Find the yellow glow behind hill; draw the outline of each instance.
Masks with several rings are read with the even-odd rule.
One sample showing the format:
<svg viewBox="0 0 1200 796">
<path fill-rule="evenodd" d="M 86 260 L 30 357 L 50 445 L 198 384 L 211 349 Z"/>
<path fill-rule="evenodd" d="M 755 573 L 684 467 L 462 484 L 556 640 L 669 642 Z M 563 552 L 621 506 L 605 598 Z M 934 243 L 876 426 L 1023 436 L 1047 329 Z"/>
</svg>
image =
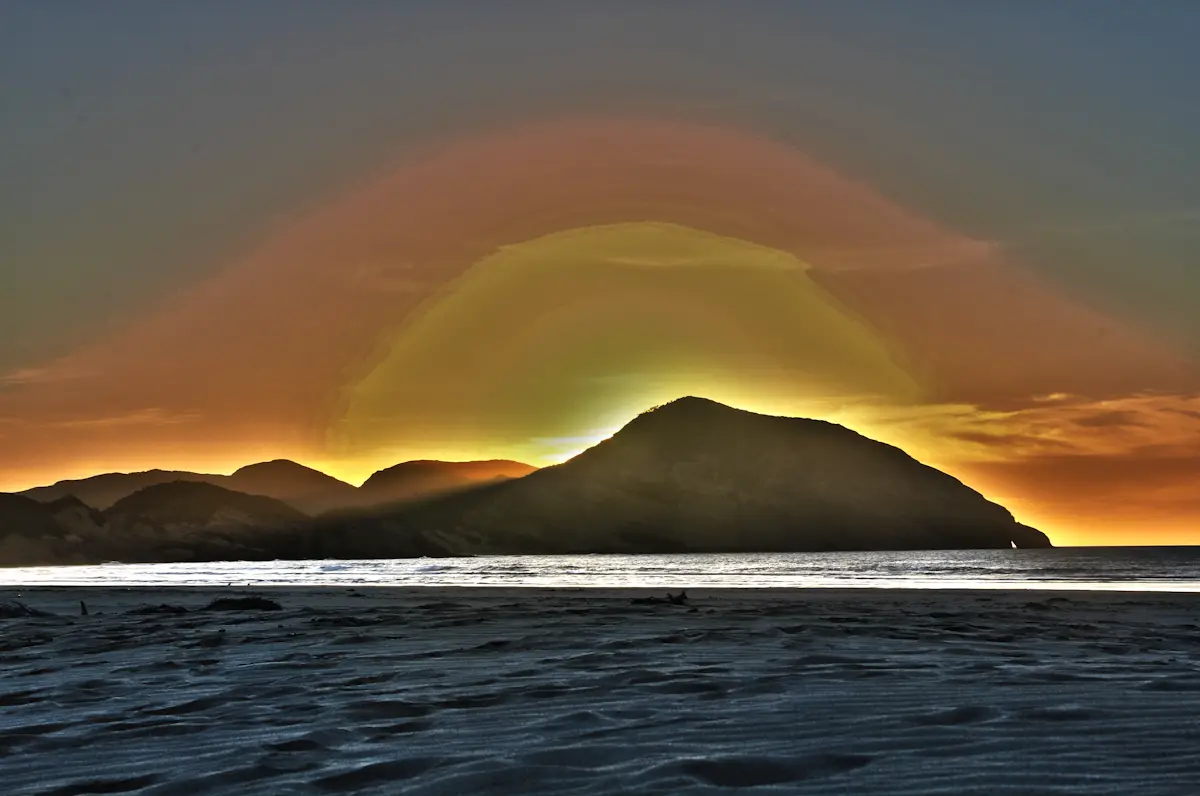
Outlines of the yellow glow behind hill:
<svg viewBox="0 0 1200 796">
<path fill-rule="evenodd" d="M 390 463 L 406 458 L 513 458 L 540 465 L 560 461 L 608 435 L 647 407 L 691 393 L 738 407 L 777 414 L 811 414 L 815 405 L 827 408 L 841 400 L 909 401 L 919 397 L 920 387 L 893 360 L 884 342 L 835 302 L 807 276 L 805 266 L 788 253 L 671 224 L 629 223 L 561 232 L 498 250 L 451 284 L 398 329 L 369 372 L 346 390 L 342 413 L 329 430 L 330 458 L 343 462 Z"/>
</svg>

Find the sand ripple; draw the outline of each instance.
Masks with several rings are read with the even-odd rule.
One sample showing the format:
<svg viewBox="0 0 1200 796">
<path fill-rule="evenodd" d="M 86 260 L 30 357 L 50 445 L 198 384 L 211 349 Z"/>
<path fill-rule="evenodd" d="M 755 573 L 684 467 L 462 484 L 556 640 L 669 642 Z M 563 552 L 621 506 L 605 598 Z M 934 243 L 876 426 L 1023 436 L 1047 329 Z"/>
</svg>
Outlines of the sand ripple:
<svg viewBox="0 0 1200 796">
<path fill-rule="evenodd" d="M 1194 595 L 1046 594 L 1023 592 L 697 591 L 687 606 L 635 603 L 631 592 L 562 590 L 296 589 L 270 592 L 280 611 L 252 602 L 204 611 L 213 598 L 245 595 L 196 590 L 10 589 L 0 592 L 0 603 L 29 607 L 0 619 L 0 779 L 5 794 L 367 794 L 562 793 L 714 794 L 735 791 L 826 794 L 1194 794 L 1200 778 L 1200 601 Z"/>
</svg>

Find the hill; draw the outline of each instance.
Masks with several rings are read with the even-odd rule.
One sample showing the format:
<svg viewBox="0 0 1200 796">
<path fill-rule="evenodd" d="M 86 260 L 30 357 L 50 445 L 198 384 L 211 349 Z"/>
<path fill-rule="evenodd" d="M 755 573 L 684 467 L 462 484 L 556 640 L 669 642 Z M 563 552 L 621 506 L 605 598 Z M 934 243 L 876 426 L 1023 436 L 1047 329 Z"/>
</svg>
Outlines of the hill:
<svg viewBox="0 0 1200 796">
<path fill-rule="evenodd" d="M 358 505 L 366 506 L 414 500 L 463 489 L 483 483 L 522 477 L 538 469 L 526 464 L 508 460 L 493 460 L 453 462 L 418 460 L 402 463 L 374 473 L 359 489 Z"/>
<path fill-rule="evenodd" d="M 52 511 L 49 507 L 33 499 L 17 494 L 0 493 L 0 566 L 33 566 L 45 564 L 61 563 L 70 545 L 67 532 L 56 520 Z"/>
<path fill-rule="evenodd" d="M 239 469 L 229 476 L 215 483 L 228 489 L 252 495 L 261 495 L 283 501 L 302 511 L 313 515 L 335 508 L 353 504 L 357 501 L 359 493 L 355 487 L 319 471 L 289 460 L 281 459 L 249 465 Z"/>
<path fill-rule="evenodd" d="M 19 494 L 44 503 L 48 503 L 66 497 L 74 497 L 95 509 L 104 510 L 123 498 L 149 486 L 180 481 L 199 481 L 213 483 L 225 476 L 180 471 L 152 469 L 148 471 L 129 473 L 106 473 L 83 479 L 63 480 L 51 485 L 32 488 Z"/>
<path fill-rule="evenodd" d="M 560 465 L 539 470 L 513 462 L 410 462 L 379 472 L 359 490 L 292 462 L 263 463 L 220 478 L 280 494 L 341 494 L 390 504 L 312 519 L 285 501 L 201 481 L 181 480 L 150 485 L 120 499 L 101 514 L 72 496 L 42 504 L 22 496 L 0 494 L 0 564 L 331 558 L 372 558 L 521 553 L 611 553 L 965 549 L 1051 546 L 1045 534 L 1016 522 L 1009 512 L 948 475 L 915 460 L 902 451 L 829 422 L 755 414 L 698 398 L 684 398 L 642 414 L 608 439 Z"/>
<path fill-rule="evenodd" d="M 274 498 L 310 515 L 346 508 L 361 508 L 416 499 L 457 490 L 491 480 L 520 477 L 537 469 L 526 464 L 503 460 L 462 462 L 410 461 L 376 472 L 359 488 L 286 458 L 244 466 L 230 475 L 211 474 L 159 469 L 133 473 L 107 473 L 84 479 L 60 481 L 52 485 L 32 488 L 19 494 L 47 503 L 71 496 L 96 509 L 106 510 L 122 499 L 148 487 L 177 482 L 205 483 L 242 493 Z"/>
<path fill-rule="evenodd" d="M 241 493 L 203 482 L 178 481 L 148 487 L 120 500 L 103 513 L 106 523 L 106 558 L 123 561 L 251 560 L 282 557 L 295 559 L 300 549 L 293 531 L 309 519 L 305 514 L 283 502 L 269 497 Z"/>
<path fill-rule="evenodd" d="M 311 518 L 283 502 L 263 496 L 240 493 L 204 482 L 178 481 L 149 486 L 119 500 L 102 513 L 70 495 L 45 504 L 22 495 L 0 494 L 0 566 L 20 566 L 98 563 L 109 561 L 142 562 L 211 560 L 239 560 L 304 557 L 304 524 Z"/>
<path fill-rule="evenodd" d="M 315 537 L 317 547 L 335 544 L 348 555 L 421 555 L 483 553 L 688 552 L 965 549 L 1051 546 L 1044 534 L 1016 522 L 1008 511 L 943 472 L 917 462 L 900 449 L 869 439 L 838 425 L 816 420 L 760 415 L 699 398 L 683 398 L 639 416 L 610 438 L 561 465 L 544 468 L 517 480 L 484 486 L 343 524 L 336 534 Z"/>
<path fill-rule="evenodd" d="M 242 493 L 204 482 L 178 481 L 148 487 L 120 500 L 103 513 L 110 522 L 118 520 L 127 521 L 133 520 L 159 524 L 224 525 L 232 524 L 250 526 L 296 522 L 304 518 L 304 514 L 283 502 L 269 497 Z"/>
</svg>

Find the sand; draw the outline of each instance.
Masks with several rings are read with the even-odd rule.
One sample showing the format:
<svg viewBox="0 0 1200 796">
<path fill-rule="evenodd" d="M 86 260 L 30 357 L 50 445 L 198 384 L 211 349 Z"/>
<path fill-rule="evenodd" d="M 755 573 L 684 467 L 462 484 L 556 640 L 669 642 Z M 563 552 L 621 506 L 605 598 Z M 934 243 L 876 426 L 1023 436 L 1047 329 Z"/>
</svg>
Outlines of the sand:
<svg viewBox="0 0 1200 796">
<path fill-rule="evenodd" d="M 0 619 L 0 788 L 6 794 L 328 794 L 729 793 L 732 789 L 813 794 L 1197 794 L 1200 783 L 1200 595 L 916 590 L 735 590 L 690 592 L 687 606 L 634 603 L 643 591 L 523 589 L 279 589 L 257 592 L 280 603 L 282 610 L 199 611 L 214 598 L 245 596 L 243 589 L 4 589 L 0 597 L 50 614 Z"/>
</svg>

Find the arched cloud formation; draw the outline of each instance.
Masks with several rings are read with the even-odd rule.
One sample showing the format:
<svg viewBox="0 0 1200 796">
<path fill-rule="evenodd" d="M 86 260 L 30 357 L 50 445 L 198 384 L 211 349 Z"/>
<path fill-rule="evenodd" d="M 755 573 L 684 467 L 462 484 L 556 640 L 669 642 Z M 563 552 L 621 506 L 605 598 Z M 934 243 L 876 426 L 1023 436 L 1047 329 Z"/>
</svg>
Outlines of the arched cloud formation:
<svg viewBox="0 0 1200 796">
<path fill-rule="evenodd" d="M 939 458 L 995 461 L 1004 433 L 1020 449 L 1019 423 L 1036 410 L 1044 424 L 1063 395 L 1076 407 L 1147 396 L 1181 396 L 1196 388 L 1194 364 L 1142 333 L 1087 307 L 1029 273 L 999 245 L 949 231 L 790 147 L 745 130 L 652 119 L 576 118 L 542 121 L 437 146 L 267 233 L 261 245 L 201 283 L 65 359 L 7 375 L 0 386 L 0 436 L 7 452 L 0 477 L 9 484 L 116 467 L 235 465 L 270 455 L 292 455 L 358 475 L 396 456 L 502 454 L 547 459 L 671 390 L 703 391 L 758 409 L 840 407 L 847 418 L 886 424 L 886 407 L 944 421 L 949 406 L 997 419 L 984 433 L 959 418 L 918 441 Z M 1074 435 L 1042 425 L 1034 436 L 1075 446 Z"/>
</svg>

